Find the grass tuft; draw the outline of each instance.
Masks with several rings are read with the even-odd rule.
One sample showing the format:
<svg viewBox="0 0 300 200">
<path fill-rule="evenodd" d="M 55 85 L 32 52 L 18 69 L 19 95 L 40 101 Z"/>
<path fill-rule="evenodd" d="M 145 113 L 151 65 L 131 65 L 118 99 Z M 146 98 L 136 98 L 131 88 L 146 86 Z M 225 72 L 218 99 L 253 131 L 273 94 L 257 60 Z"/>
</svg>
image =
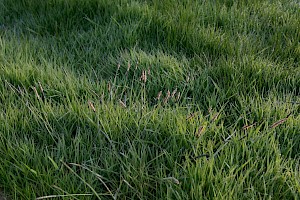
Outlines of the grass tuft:
<svg viewBox="0 0 300 200">
<path fill-rule="evenodd" d="M 300 180 L 299 170 L 300 126 L 300 70 L 299 66 L 300 50 L 300 14 L 298 1 L 224 0 L 209 1 L 173 0 L 134 1 L 124 0 L 111 1 L 107 0 L 50 0 L 46 1 L 30 0 L 15 1 L 11 0 L 0 0 L 0 200 L 4 194 L 9 199 L 272 199 L 298 199 Z"/>
</svg>

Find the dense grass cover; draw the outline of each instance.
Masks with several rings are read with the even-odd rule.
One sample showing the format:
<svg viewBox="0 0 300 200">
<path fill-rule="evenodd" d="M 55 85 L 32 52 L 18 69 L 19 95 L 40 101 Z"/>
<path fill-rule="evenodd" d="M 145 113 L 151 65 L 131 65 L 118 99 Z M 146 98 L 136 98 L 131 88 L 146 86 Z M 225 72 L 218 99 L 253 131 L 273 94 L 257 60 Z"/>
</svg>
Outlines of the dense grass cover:
<svg viewBox="0 0 300 200">
<path fill-rule="evenodd" d="M 48 198 L 71 199 L 293 199 L 300 198 L 300 115 L 300 2 L 288 0 L 210 0 L 134 0 L 0 0 L 0 189 L 10 199 L 44 199 Z"/>
</svg>

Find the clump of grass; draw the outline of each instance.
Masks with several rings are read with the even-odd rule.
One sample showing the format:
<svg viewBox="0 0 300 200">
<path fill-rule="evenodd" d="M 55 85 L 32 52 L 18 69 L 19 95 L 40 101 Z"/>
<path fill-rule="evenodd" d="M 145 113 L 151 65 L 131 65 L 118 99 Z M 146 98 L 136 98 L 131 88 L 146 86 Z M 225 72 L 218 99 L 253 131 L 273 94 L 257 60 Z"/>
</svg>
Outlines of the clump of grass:
<svg viewBox="0 0 300 200">
<path fill-rule="evenodd" d="M 0 187 L 10 199 L 182 199 L 299 199 L 299 167 L 300 129 L 299 106 L 300 98 L 299 41 L 299 5 L 288 1 L 233 1 L 229 0 L 207 1 L 145 1 L 71 0 L 67 1 L 53 0 L 42 2 L 35 0 L 14 1 L 0 0 Z"/>
</svg>

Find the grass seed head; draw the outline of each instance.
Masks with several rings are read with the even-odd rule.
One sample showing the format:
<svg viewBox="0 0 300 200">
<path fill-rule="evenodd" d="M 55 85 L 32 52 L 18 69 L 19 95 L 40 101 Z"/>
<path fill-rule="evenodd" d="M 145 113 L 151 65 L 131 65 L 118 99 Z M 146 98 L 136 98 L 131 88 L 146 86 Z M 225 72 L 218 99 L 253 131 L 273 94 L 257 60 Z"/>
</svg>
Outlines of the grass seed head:
<svg viewBox="0 0 300 200">
<path fill-rule="evenodd" d="M 215 122 L 218 118 L 219 116 L 219 112 L 217 112 L 212 119 L 211 122 Z"/>
<path fill-rule="evenodd" d="M 176 98 L 176 101 L 180 101 L 179 100 L 181 96 L 181 93 L 179 91 Z"/>
<path fill-rule="evenodd" d="M 162 91 L 160 91 L 157 96 L 156 99 L 159 100 L 160 100 L 162 93 Z"/>
<path fill-rule="evenodd" d="M 109 81 L 107 86 L 108 88 L 108 92 L 112 91 L 111 90 L 111 85 Z"/>
<path fill-rule="evenodd" d="M 274 123 L 269 127 L 271 128 L 275 128 L 280 125 L 287 121 L 288 118 L 283 118 L 285 119 L 282 119 Z"/>
<path fill-rule="evenodd" d="M 286 117 L 280 120 L 279 120 L 271 125 L 270 128 L 275 128 L 280 125 L 287 121 L 288 119 L 292 114 L 293 113 L 289 113 Z"/>
<path fill-rule="evenodd" d="M 135 70 L 137 70 L 139 62 L 137 61 L 136 63 Z"/>
<path fill-rule="evenodd" d="M 119 98 L 119 102 L 122 107 L 125 108 L 127 107 L 125 103 L 120 99 Z"/>
<path fill-rule="evenodd" d="M 147 79 L 147 75 L 145 70 L 143 70 L 142 73 L 141 78 L 140 78 L 142 82 L 146 83 Z"/>
<path fill-rule="evenodd" d="M 92 102 L 90 101 L 88 101 L 88 104 L 91 109 L 95 112 L 96 112 L 96 110 Z"/>
<path fill-rule="evenodd" d="M 195 113 L 192 113 L 185 119 L 188 120 L 192 119 L 195 115 Z"/>
<path fill-rule="evenodd" d="M 204 131 L 205 130 L 204 126 L 200 126 L 197 131 L 196 134 L 197 137 L 200 137 Z"/>
<path fill-rule="evenodd" d="M 190 72 L 186 78 L 186 79 L 187 84 L 190 80 Z"/>
<path fill-rule="evenodd" d="M 164 100 L 165 105 L 168 101 L 170 97 L 170 91 L 168 90 L 165 98 L 164 99 Z"/>
<path fill-rule="evenodd" d="M 177 91 L 177 87 L 172 93 L 171 97 L 174 98 Z"/>
<path fill-rule="evenodd" d="M 130 61 L 128 61 L 127 73 L 130 69 L 131 67 Z"/>
<path fill-rule="evenodd" d="M 245 125 L 241 128 L 244 130 L 247 130 L 255 126 L 256 126 L 257 122 L 254 123 L 249 125 Z"/>
<path fill-rule="evenodd" d="M 38 82 L 39 84 L 40 89 L 43 94 L 44 92 L 44 90 L 40 82 Z"/>
</svg>

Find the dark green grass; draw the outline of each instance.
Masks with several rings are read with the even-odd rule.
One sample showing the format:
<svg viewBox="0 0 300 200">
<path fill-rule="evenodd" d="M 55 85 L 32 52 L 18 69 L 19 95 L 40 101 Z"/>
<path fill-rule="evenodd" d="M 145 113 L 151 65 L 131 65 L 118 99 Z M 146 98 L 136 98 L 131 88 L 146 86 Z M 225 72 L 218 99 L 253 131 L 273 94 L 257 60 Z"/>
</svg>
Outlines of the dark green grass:
<svg viewBox="0 0 300 200">
<path fill-rule="evenodd" d="M 299 155 L 300 141 L 300 70 L 299 66 L 300 48 L 300 1 L 232 1 L 228 0 L 206 1 L 177 0 L 143 1 L 74 0 L 20 1 L 0 0 L 0 189 L 11 199 L 32 199 L 48 196 L 52 198 L 81 199 L 298 199 L 300 195 Z M 171 97 L 174 89 L 177 93 L 166 102 L 165 98 L 170 90 Z M 140 80 L 143 72 L 147 73 L 147 81 Z M 242 127 L 256 123 L 246 131 Z M 288 117 L 281 125 L 273 124 Z M 160 100 L 155 99 L 161 90 L 162 94 Z"/>
</svg>

